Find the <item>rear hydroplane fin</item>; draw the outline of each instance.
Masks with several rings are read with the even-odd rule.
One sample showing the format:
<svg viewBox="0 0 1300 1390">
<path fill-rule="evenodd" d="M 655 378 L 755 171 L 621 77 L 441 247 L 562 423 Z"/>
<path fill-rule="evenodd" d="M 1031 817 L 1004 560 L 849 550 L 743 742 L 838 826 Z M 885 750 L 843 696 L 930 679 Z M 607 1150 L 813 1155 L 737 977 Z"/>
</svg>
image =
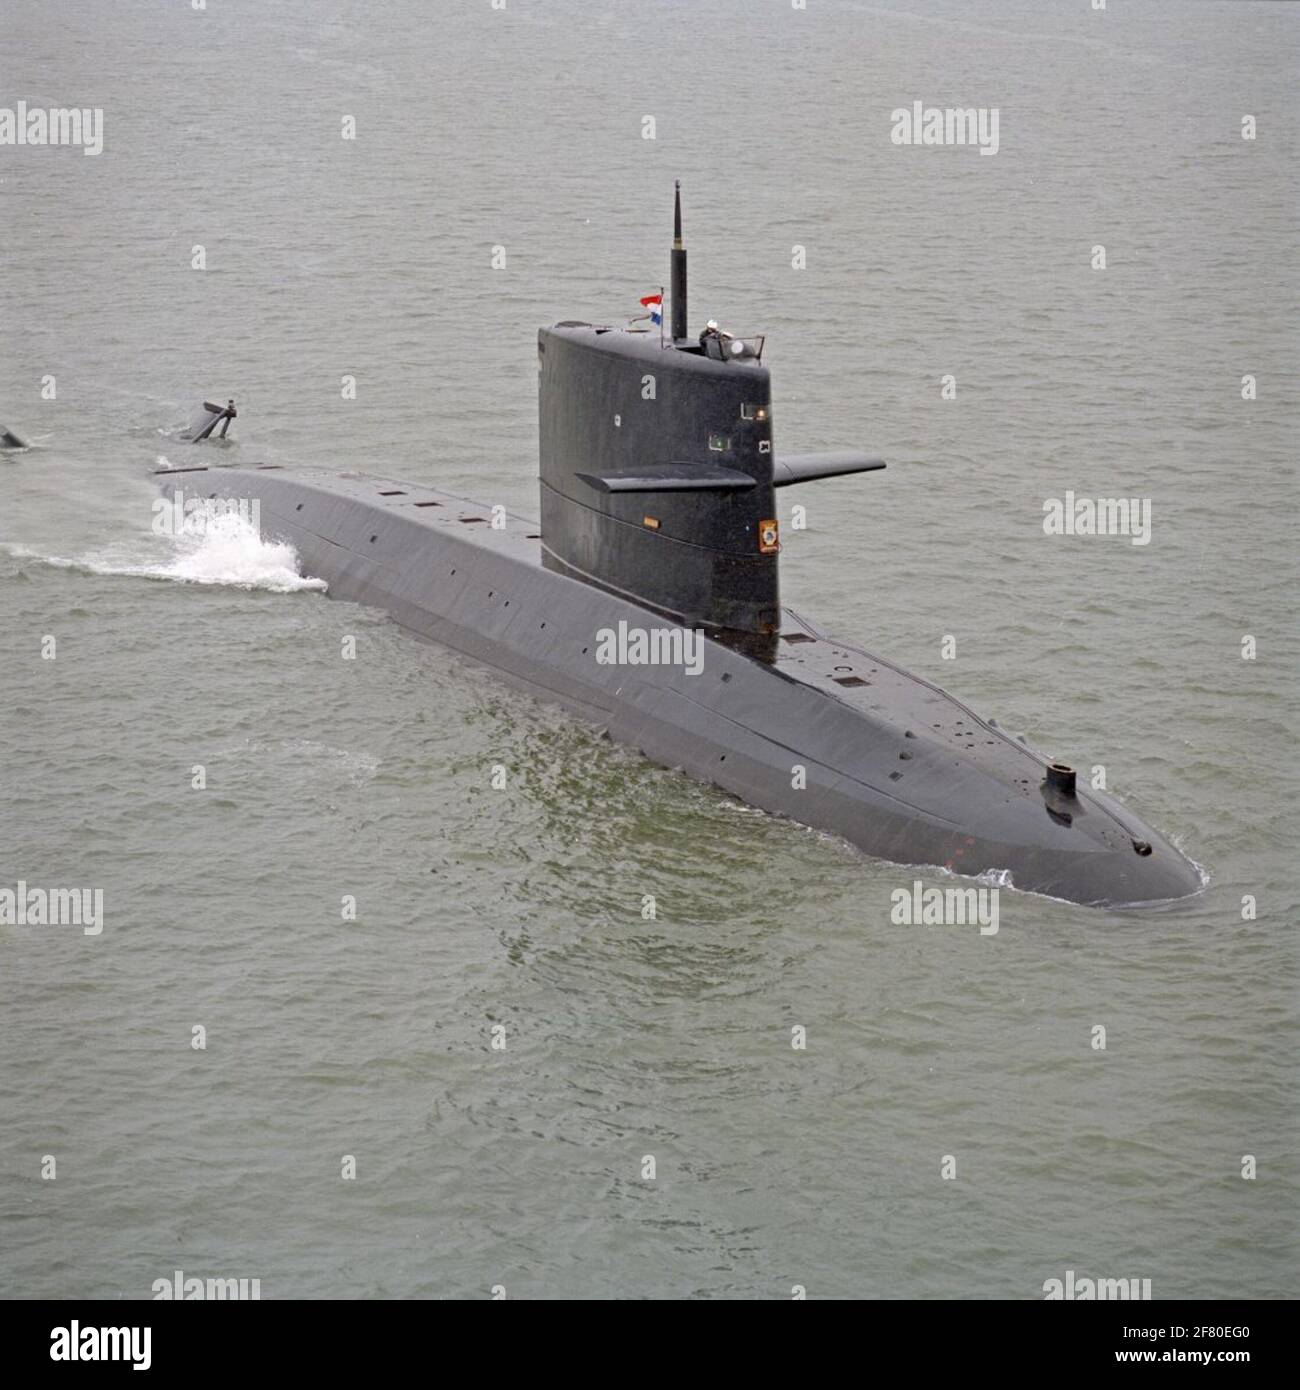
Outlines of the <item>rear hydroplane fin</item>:
<svg viewBox="0 0 1300 1390">
<path fill-rule="evenodd" d="M 205 400 L 201 412 L 190 425 L 186 432 L 186 436 L 195 442 L 207 439 L 217 425 L 222 425 L 218 437 L 225 439 L 230 420 L 238 417 L 233 398 L 224 407 Z"/>
</svg>

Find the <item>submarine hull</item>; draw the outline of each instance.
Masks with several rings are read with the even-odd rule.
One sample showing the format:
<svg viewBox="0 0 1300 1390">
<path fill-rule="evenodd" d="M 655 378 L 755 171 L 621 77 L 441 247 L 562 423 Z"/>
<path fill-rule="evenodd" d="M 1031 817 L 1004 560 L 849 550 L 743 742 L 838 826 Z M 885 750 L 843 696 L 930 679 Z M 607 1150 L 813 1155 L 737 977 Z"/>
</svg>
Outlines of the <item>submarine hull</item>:
<svg viewBox="0 0 1300 1390">
<path fill-rule="evenodd" d="M 1180 851 L 1111 798 L 1085 789 L 1066 796 L 1046 785 L 1047 760 L 935 687 L 882 659 L 824 635 L 785 608 L 770 661 L 702 635 L 697 674 L 683 664 L 601 664 L 611 633 L 662 630 L 665 620 L 656 611 L 547 567 L 537 523 L 509 515 L 497 530 L 489 509 L 446 493 L 398 481 L 267 467 L 217 467 L 166 470 L 157 476 L 165 494 L 257 504 L 263 537 L 293 544 L 304 572 L 326 581 L 331 596 L 384 609 L 403 627 L 489 666 L 534 695 L 560 704 L 657 762 L 719 786 L 754 805 L 842 837 L 869 854 L 902 864 L 942 867 L 964 875 L 997 875 L 1005 885 L 1092 906 L 1138 905 L 1186 896 L 1202 887 L 1201 873 Z"/>
</svg>

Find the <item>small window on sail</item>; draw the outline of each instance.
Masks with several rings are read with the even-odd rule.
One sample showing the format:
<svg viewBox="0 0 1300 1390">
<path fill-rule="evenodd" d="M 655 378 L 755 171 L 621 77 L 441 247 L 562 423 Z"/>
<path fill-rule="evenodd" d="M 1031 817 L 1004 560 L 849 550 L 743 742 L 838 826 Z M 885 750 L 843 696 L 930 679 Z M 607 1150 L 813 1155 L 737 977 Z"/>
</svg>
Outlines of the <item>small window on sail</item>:
<svg viewBox="0 0 1300 1390">
<path fill-rule="evenodd" d="M 722 452 L 729 451 L 731 446 L 729 437 L 719 434 L 709 434 L 708 446 L 711 451 Z"/>
<path fill-rule="evenodd" d="M 745 403 L 741 405 L 740 415 L 742 419 L 763 421 L 767 418 L 768 414 L 766 407 Z"/>
</svg>

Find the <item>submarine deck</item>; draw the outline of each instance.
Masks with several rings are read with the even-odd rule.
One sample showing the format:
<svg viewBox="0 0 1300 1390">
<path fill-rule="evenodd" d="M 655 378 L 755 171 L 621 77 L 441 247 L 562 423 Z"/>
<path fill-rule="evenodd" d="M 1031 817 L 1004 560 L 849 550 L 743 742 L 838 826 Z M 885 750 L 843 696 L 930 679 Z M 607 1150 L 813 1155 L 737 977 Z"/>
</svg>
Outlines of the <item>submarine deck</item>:
<svg viewBox="0 0 1300 1390">
<path fill-rule="evenodd" d="M 939 687 L 862 648 L 828 636 L 794 610 L 783 606 L 775 656 L 760 663 L 791 680 L 816 688 L 830 698 L 862 712 L 895 719 L 899 710 L 910 705 L 916 711 L 916 727 L 902 731 L 904 736 L 943 746 L 992 775 L 1006 778 L 1006 752 L 1012 751 L 1045 769 L 1050 759 L 967 707 Z M 432 487 L 358 472 L 335 473 L 270 464 L 219 464 L 157 470 L 161 477 L 191 476 L 231 469 L 270 473 L 284 472 L 295 480 L 378 510 L 400 515 L 434 531 L 475 525 L 474 543 L 520 562 L 543 569 L 541 536 L 536 521 L 506 512 L 503 527 L 493 528 L 491 507 Z M 1082 788 L 1076 794 L 1108 815 L 1126 836 L 1140 834 L 1104 803 L 1097 802 Z M 1024 795 L 1036 795 L 1040 778 L 1028 770 L 1016 780 Z M 903 782 L 909 770 L 904 765 L 889 774 L 894 783 Z"/>
</svg>

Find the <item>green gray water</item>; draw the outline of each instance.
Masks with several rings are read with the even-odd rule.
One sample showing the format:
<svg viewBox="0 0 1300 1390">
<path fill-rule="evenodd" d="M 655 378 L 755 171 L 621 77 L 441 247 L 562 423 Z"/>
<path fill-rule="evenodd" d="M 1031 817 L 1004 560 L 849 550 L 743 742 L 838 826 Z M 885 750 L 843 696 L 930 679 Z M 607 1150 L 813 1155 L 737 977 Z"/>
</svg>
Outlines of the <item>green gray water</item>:
<svg viewBox="0 0 1300 1390">
<path fill-rule="evenodd" d="M 1038 1297 L 1052 1276 L 1151 1277 L 1155 1297 L 1291 1294 L 1296 1270 L 1295 633 L 1296 8 L 1273 4 L 808 3 L 470 4 L 95 4 L 8 3 L 0 104 L 102 106 L 105 152 L 0 148 L 0 418 L 37 446 L 0 459 L 0 882 L 104 888 L 105 930 L 0 926 L 0 1293 L 140 1298 L 171 1272 L 261 1279 L 263 1297 L 706 1296 Z M 867 445 L 890 458 L 889 472 L 803 488 L 808 530 L 785 524 L 784 599 L 829 629 L 897 659 L 1080 768 L 1104 763 L 1110 788 L 1206 867 L 1207 891 L 1169 911 L 1117 915 L 1004 892 L 998 932 L 890 924 L 890 893 L 916 876 L 650 765 L 374 614 L 287 587 L 262 547 L 182 549 L 150 533 L 153 466 L 190 457 L 176 432 L 201 397 L 236 395 L 242 415 L 222 457 L 381 471 L 535 515 L 535 327 L 564 317 L 617 321 L 664 279 L 672 178 L 684 183 L 694 316 L 769 335 L 777 449 Z M 888 113 L 911 102 L 1000 108 L 1000 152 L 894 147 Z M 1042 502 L 1065 493 L 1152 498 L 1153 541 L 1043 536 Z"/>
</svg>

